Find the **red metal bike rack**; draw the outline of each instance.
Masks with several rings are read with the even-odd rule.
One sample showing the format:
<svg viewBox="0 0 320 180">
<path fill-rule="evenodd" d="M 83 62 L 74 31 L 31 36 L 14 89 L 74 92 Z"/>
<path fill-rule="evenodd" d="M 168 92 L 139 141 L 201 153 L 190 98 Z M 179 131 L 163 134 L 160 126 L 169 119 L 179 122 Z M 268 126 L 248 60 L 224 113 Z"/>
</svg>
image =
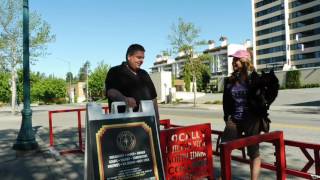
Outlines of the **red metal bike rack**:
<svg viewBox="0 0 320 180">
<path fill-rule="evenodd" d="M 78 148 L 69 150 L 63 150 L 59 152 L 61 155 L 71 153 L 82 153 L 84 152 L 84 148 L 82 140 L 82 135 L 81 116 L 81 112 L 87 110 L 84 108 L 79 108 L 77 109 L 58 110 L 49 111 L 48 113 L 49 115 L 49 131 L 50 147 L 54 148 L 54 141 L 53 122 L 53 114 L 59 113 L 76 112 L 77 114 L 77 119 L 78 137 Z M 104 109 L 105 113 L 108 113 L 108 107 L 101 107 Z"/>
<path fill-rule="evenodd" d="M 280 146 L 284 147 L 287 146 L 299 148 L 306 157 L 308 161 L 305 165 L 301 170 L 291 169 L 284 167 L 284 170 L 281 170 L 281 173 L 285 172 L 285 174 L 291 175 L 307 179 L 320 179 L 320 144 L 314 144 L 288 140 L 284 140 L 284 144 Z M 82 120 L 81 115 L 81 111 L 86 111 L 85 107 L 84 108 L 77 109 L 59 110 L 49 111 L 49 129 L 50 147 L 54 148 L 54 143 L 53 120 L 53 114 L 58 113 L 77 112 L 78 119 L 77 123 L 78 125 L 79 147 L 75 149 L 69 150 L 63 150 L 59 152 L 60 154 L 75 153 L 84 153 L 84 147 L 82 142 L 81 121 Z M 214 155 L 219 156 L 221 154 L 219 150 L 222 132 L 223 131 L 212 130 L 211 133 L 217 136 L 217 140 L 215 149 L 213 152 Z M 240 148 L 242 151 L 242 157 L 236 156 L 230 156 L 232 160 L 249 164 L 250 161 L 246 157 L 244 149 Z M 163 119 L 165 120 L 160 120 L 160 124 L 166 129 L 173 127 L 183 127 L 180 125 L 171 124 L 170 119 Z M 261 167 L 267 169 L 275 171 L 277 170 L 277 167 L 273 164 L 261 162 Z M 315 173 L 313 174 L 307 171 L 314 165 L 315 169 Z M 102 107 L 107 114 L 108 110 L 108 107 Z M 306 150 L 313 150 L 313 156 Z M 277 153 L 275 154 L 279 156 L 281 154 Z"/>
<path fill-rule="evenodd" d="M 285 150 L 283 136 L 283 132 L 281 131 L 277 131 L 275 132 L 267 133 L 265 134 L 247 137 L 223 143 L 220 144 L 221 151 L 220 153 L 220 157 L 221 167 L 222 178 L 225 180 L 231 180 L 231 154 L 232 150 L 245 147 L 263 142 L 270 142 L 274 144 L 275 145 L 276 153 L 276 170 L 277 178 L 278 180 L 282 180 L 286 179 L 286 175 L 285 168 L 286 170 L 285 154 Z"/>
<path fill-rule="evenodd" d="M 301 170 L 293 169 L 291 169 L 287 167 L 285 169 L 286 174 L 307 179 L 320 179 L 320 144 L 307 143 L 303 142 L 288 140 L 284 140 L 284 146 L 287 147 L 295 147 L 300 149 L 308 161 L 305 165 Z M 223 133 L 223 131 L 212 130 L 211 132 L 212 134 L 217 136 L 215 151 L 212 152 L 216 156 L 220 156 L 220 152 L 219 149 L 221 141 L 221 136 Z M 231 155 L 231 159 L 240 162 L 249 164 L 250 162 L 248 158 L 246 157 L 245 150 L 241 147 L 242 153 L 242 157 L 236 156 Z M 165 128 L 176 127 L 181 127 L 181 125 L 177 125 L 173 124 L 170 123 L 170 119 L 165 119 L 162 123 L 160 120 L 160 124 L 164 126 Z M 276 166 L 273 164 L 262 162 L 260 167 L 271 170 L 276 171 Z M 314 164 L 315 170 L 314 174 L 309 172 L 308 171 Z M 306 150 L 310 150 L 313 151 L 313 158 L 312 155 Z"/>
</svg>

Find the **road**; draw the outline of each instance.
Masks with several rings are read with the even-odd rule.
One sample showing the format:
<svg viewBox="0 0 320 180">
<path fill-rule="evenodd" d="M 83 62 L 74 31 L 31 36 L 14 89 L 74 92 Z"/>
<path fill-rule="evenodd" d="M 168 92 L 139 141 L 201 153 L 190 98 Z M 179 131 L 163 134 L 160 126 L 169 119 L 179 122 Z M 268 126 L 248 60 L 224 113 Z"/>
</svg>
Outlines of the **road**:
<svg viewBox="0 0 320 180">
<path fill-rule="evenodd" d="M 292 111 L 272 110 L 269 111 L 272 122 L 270 131 L 280 130 L 284 132 L 286 140 L 287 139 L 306 142 L 315 143 L 320 143 L 320 112 L 316 112 Z M 201 109 L 190 109 L 168 108 L 160 108 L 160 115 L 161 119 L 171 119 L 174 123 L 184 125 L 190 124 L 205 123 L 211 123 L 213 129 L 222 131 L 224 127 L 223 114 L 222 109 L 207 110 Z"/>
<path fill-rule="evenodd" d="M 271 131 L 278 130 L 283 130 L 286 139 L 319 144 L 320 130 L 320 112 L 316 111 L 309 111 L 305 109 L 295 109 L 287 110 L 275 109 L 270 111 L 270 117 L 272 121 L 271 127 Z M 221 108 L 207 109 L 179 108 L 162 108 L 160 110 L 160 119 L 171 119 L 172 123 L 176 124 L 185 125 L 204 123 L 211 123 L 213 129 L 218 130 L 223 130 L 224 124 L 222 118 L 223 114 Z M 55 142 L 57 150 L 71 149 L 77 147 L 78 138 L 77 129 L 77 121 L 76 113 L 62 113 L 53 115 L 53 122 L 55 137 Z M 51 106 L 41 106 L 33 108 L 33 126 L 37 128 L 37 139 L 41 138 L 44 143 L 49 145 L 48 114 L 48 110 L 82 108 L 85 106 L 65 105 L 53 105 Z M 62 169 L 68 169 L 72 168 L 69 173 L 65 173 L 69 179 L 74 179 L 76 173 L 78 177 L 83 177 L 83 155 L 69 155 L 64 157 L 59 161 Z M 21 116 L 12 116 L 10 113 L 0 112 L 0 121 L 1 123 L 0 130 L 14 129 L 15 131 L 7 131 L 10 132 L 11 144 L 16 137 L 16 130 L 20 129 L 21 121 Z M 287 166 L 290 168 L 302 169 L 307 161 L 299 149 L 295 148 L 286 148 Z M 232 171 L 234 175 L 234 179 L 249 179 L 248 165 L 244 165 L 233 161 L 232 166 Z M 274 154 L 274 149 L 272 145 L 267 143 L 262 143 L 260 146 L 261 156 L 264 162 L 272 163 L 275 161 Z M 262 169 L 261 179 L 275 179 L 275 172 Z M 220 173 L 219 157 L 214 159 L 216 175 Z M 82 112 L 82 123 L 84 128 L 84 120 L 85 114 Z M 314 166 L 309 170 L 314 173 Z M 300 179 L 298 178 L 289 176 L 290 179 Z M 235 151 L 234 154 L 240 154 L 240 151 Z M 9 142 L 7 140 L 2 142 Z"/>
</svg>

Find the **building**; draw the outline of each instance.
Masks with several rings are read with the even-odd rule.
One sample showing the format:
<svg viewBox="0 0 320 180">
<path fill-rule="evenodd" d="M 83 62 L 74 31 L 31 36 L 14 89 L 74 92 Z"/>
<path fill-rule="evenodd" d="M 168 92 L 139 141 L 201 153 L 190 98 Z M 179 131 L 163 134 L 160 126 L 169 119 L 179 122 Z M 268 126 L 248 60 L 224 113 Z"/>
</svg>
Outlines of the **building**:
<svg viewBox="0 0 320 180">
<path fill-rule="evenodd" d="M 277 70 L 288 70 L 297 68 L 316 67 L 320 66 L 320 0 L 252 0 L 253 51 L 254 61 L 255 67 L 259 70 L 274 68 Z"/>
<path fill-rule="evenodd" d="M 220 38 L 221 43 L 220 46 L 215 47 L 215 42 L 211 40 L 209 42 L 209 48 L 203 51 L 204 54 L 209 54 L 212 56 L 212 60 L 209 60 L 203 63 L 210 67 L 211 73 L 214 76 L 225 76 L 229 75 L 232 71 L 232 58 L 227 56 L 239 50 L 247 49 L 251 44 L 248 39 L 244 44 L 228 44 L 226 36 Z M 183 53 L 179 53 L 175 59 L 169 59 L 171 57 L 158 55 L 155 62 L 153 67 L 151 67 L 151 73 L 154 73 L 164 71 L 171 71 L 175 78 L 180 78 L 183 73 L 183 68 L 186 62 L 185 56 Z M 195 54 L 194 57 L 196 57 L 200 54 Z"/>
<path fill-rule="evenodd" d="M 239 50 L 244 50 L 251 47 L 250 43 L 251 44 L 249 40 L 248 40 L 243 44 L 228 44 L 227 39 L 226 37 L 220 37 L 221 45 L 216 47 L 214 41 L 209 41 L 209 48 L 202 53 L 206 54 L 210 54 L 211 57 L 212 55 L 212 60 L 205 63 L 210 67 L 211 73 L 213 77 L 217 77 L 221 76 L 224 77 L 230 75 L 233 71 L 232 66 L 232 62 L 233 58 L 228 56 Z"/>
<path fill-rule="evenodd" d="M 228 56 L 239 50 L 250 49 L 251 47 L 251 42 L 247 39 L 244 44 L 229 44 L 227 38 L 222 36 L 219 40 L 222 43 L 218 46 L 215 46 L 215 41 L 211 40 L 207 43 L 209 43 L 208 49 L 205 50 L 201 53 L 208 54 L 213 58 L 209 60 L 202 62 L 210 68 L 211 76 L 211 82 L 209 86 L 212 91 L 221 91 L 223 86 L 223 78 L 231 74 L 233 70 L 232 67 L 232 57 Z M 173 77 L 176 79 L 174 83 L 175 87 L 176 87 L 177 91 L 184 91 L 184 83 L 178 80 L 182 77 L 183 73 L 183 69 L 186 62 L 186 57 L 183 53 L 179 53 L 175 59 L 169 59 L 171 57 L 158 55 L 155 62 L 153 67 L 151 67 L 151 74 L 160 72 L 164 71 L 168 71 L 172 73 Z M 195 58 L 200 54 L 195 54 L 194 57 Z"/>
<path fill-rule="evenodd" d="M 153 82 L 154 85 L 157 93 L 157 98 L 158 102 L 164 102 L 166 103 L 172 101 L 168 98 L 170 97 L 170 93 L 172 90 L 172 81 L 171 72 L 167 71 L 160 71 L 162 72 L 158 72 L 150 74 L 150 77 Z"/>
<path fill-rule="evenodd" d="M 72 84 L 71 87 L 69 85 L 68 89 L 70 101 L 72 103 L 79 103 L 83 102 L 87 100 L 86 95 L 86 82 L 79 82 Z"/>
</svg>

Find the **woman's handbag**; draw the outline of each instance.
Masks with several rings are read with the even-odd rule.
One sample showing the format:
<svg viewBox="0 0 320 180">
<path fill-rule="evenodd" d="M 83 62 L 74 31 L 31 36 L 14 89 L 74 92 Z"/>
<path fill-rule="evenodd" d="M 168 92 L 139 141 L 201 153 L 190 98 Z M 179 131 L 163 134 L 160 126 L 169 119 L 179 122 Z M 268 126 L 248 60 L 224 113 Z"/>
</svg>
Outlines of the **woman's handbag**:
<svg viewBox="0 0 320 180">
<path fill-rule="evenodd" d="M 262 131 L 266 133 L 268 133 L 270 129 L 270 125 L 271 121 L 268 117 L 263 117 L 262 119 L 261 117 L 260 127 L 260 131 Z"/>
</svg>

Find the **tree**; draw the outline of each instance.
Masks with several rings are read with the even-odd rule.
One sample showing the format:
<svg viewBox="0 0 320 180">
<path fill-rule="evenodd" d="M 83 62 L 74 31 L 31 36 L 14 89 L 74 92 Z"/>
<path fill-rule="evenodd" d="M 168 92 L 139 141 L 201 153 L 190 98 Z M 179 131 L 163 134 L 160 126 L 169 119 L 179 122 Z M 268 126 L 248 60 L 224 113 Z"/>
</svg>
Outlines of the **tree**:
<svg viewBox="0 0 320 180">
<path fill-rule="evenodd" d="M 105 79 L 108 72 L 110 68 L 110 65 L 104 64 L 104 62 L 102 61 L 98 63 L 98 65 L 90 75 L 89 78 L 89 85 L 90 89 L 89 90 L 91 97 L 95 98 L 93 99 L 99 98 L 103 98 L 105 95 Z"/>
<path fill-rule="evenodd" d="M 205 92 L 206 92 L 209 82 L 210 84 L 211 75 L 210 70 L 208 66 L 203 65 L 201 68 L 201 71 L 200 76 L 197 77 L 197 88 Z"/>
<path fill-rule="evenodd" d="M 71 88 L 72 81 L 73 83 L 74 81 L 74 80 L 72 72 L 68 72 L 66 75 L 66 81 L 69 85 L 68 84 L 69 88 Z"/>
<path fill-rule="evenodd" d="M 87 80 L 88 75 L 90 66 L 90 62 L 88 61 L 87 60 L 79 70 L 79 81 L 82 81 L 83 82 Z"/>
<path fill-rule="evenodd" d="M 16 97 L 17 90 L 16 86 L 17 76 L 17 69 L 22 62 L 23 47 L 22 44 L 23 39 L 22 18 L 22 1 L 10 0 L 0 0 L 0 54 L 1 66 L 7 68 L 11 73 L 11 97 L 12 111 L 15 111 Z M 35 12 L 31 12 L 30 15 L 29 29 L 30 35 L 30 58 L 31 62 L 35 62 L 38 57 L 46 55 L 46 44 L 53 41 L 55 38 L 55 36 L 51 34 L 50 25 L 46 21 L 42 20 L 40 15 Z"/>
<path fill-rule="evenodd" d="M 10 83 L 9 85 L 10 79 L 10 73 L 6 72 L 7 71 L 0 70 L 0 102 L 8 102 L 10 99 Z"/>
<path fill-rule="evenodd" d="M 183 56 L 186 60 L 186 63 L 184 67 L 184 79 L 187 80 L 186 85 L 189 81 L 191 76 L 192 83 L 193 81 L 194 102 L 194 106 L 196 106 L 196 97 L 197 87 L 196 89 L 197 76 L 201 70 L 202 62 L 206 56 L 202 55 L 197 57 L 195 52 L 196 48 L 202 45 L 206 44 L 206 42 L 204 41 L 199 40 L 199 37 L 200 29 L 196 27 L 193 23 L 188 22 L 184 22 L 182 18 L 179 18 L 178 23 L 177 25 L 173 24 L 171 29 L 172 31 L 170 35 L 168 37 L 172 46 L 173 50 L 173 52 L 177 53 L 182 52 Z M 190 78 L 189 76 L 188 72 L 189 74 L 190 72 Z"/>
</svg>

